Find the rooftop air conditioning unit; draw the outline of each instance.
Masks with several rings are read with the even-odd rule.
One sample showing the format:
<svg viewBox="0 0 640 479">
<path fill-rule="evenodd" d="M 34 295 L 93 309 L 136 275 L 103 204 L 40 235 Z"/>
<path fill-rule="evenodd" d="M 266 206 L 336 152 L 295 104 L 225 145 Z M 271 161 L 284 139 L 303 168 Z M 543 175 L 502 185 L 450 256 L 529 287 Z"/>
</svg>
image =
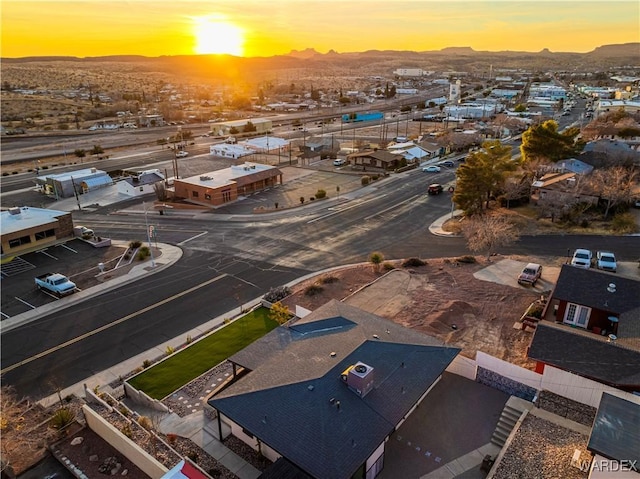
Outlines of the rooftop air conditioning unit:
<svg viewBox="0 0 640 479">
<path fill-rule="evenodd" d="M 360 396 L 363 397 L 373 389 L 374 381 L 374 368 L 361 362 L 357 362 L 354 366 L 350 368 L 347 374 L 347 386 L 353 391 Z"/>
</svg>

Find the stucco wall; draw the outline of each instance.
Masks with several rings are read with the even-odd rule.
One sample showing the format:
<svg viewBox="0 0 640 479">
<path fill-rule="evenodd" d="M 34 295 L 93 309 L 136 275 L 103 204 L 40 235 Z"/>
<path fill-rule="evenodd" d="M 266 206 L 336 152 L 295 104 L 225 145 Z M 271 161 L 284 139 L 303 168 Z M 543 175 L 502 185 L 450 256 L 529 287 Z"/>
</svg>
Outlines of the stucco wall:
<svg viewBox="0 0 640 479">
<path fill-rule="evenodd" d="M 131 461 L 146 474 L 153 479 L 159 479 L 169 470 L 147 453 L 141 449 L 131 440 L 124 435 L 100 416 L 97 412 L 93 411 L 90 407 L 85 405 L 82 409 L 88 426 L 91 429 L 124 456 Z"/>
</svg>

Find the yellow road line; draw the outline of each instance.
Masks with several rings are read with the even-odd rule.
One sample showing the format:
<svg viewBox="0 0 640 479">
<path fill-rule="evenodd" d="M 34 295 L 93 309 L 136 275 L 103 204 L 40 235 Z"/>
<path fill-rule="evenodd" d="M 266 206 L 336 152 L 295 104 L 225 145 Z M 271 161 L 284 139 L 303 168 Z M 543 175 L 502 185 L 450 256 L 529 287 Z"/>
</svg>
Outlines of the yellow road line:
<svg viewBox="0 0 640 479">
<path fill-rule="evenodd" d="M 224 278 L 228 274 L 222 274 L 212 279 L 177 294 L 129 315 L 91 331 L 46 350 L 24 360 L 0 370 L 0 374 L 4 374 L 20 367 L 64 348 L 72 344 L 76 343 L 135 317 L 164 305 L 175 299 L 179 298 L 210 284 Z"/>
</svg>

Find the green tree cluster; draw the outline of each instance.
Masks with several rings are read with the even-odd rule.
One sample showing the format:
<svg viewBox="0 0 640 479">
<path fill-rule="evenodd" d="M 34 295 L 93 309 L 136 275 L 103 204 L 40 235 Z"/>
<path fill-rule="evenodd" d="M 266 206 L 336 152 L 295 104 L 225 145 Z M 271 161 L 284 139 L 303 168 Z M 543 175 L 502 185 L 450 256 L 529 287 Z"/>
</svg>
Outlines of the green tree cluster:
<svg viewBox="0 0 640 479">
<path fill-rule="evenodd" d="M 509 174 L 517 169 L 519 163 L 511 158 L 511 146 L 503 145 L 497 140 L 484 142 L 481 150 L 469 154 L 464 164 L 458 168 L 457 173 L 456 187 L 453 197 L 453 202 L 469 216 L 482 212 L 483 206 L 488 209 L 490 199 L 501 191 Z"/>
<path fill-rule="evenodd" d="M 520 149 L 524 163 L 528 163 L 536 160 L 542 160 L 546 162 L 554 162 L 575 156 L 581 152 L 584 147 L 584 142 L 576 139 L 581 130 L 575 127 L 569 128 L 561 132 L 558 131 L 558 123 L 553 120 L 548 120 L 538 125 L 533 126 L 523 133 L 522 138 L 522 143 Z"/>
</svg>

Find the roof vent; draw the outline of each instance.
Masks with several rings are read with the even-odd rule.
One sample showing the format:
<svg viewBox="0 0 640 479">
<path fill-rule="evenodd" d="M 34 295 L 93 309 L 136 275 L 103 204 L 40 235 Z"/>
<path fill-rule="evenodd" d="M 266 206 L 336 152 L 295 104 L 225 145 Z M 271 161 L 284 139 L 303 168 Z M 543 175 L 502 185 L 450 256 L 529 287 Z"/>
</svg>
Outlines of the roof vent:
<svg viewBox="0 0 640 479">
<path fill-rule="evenodd" d="M 204 176 L 200 176 L 200 181 L 211 181 L 213 178 L 209 176 L 203 175 Z"/>
<path fill-rule="evenodd" d="M 611 293 L 615 293 L 616 291 L 616 285 L 614 283 L 610 283 L 607 288 L 607 291 Z"/>
</svg>

